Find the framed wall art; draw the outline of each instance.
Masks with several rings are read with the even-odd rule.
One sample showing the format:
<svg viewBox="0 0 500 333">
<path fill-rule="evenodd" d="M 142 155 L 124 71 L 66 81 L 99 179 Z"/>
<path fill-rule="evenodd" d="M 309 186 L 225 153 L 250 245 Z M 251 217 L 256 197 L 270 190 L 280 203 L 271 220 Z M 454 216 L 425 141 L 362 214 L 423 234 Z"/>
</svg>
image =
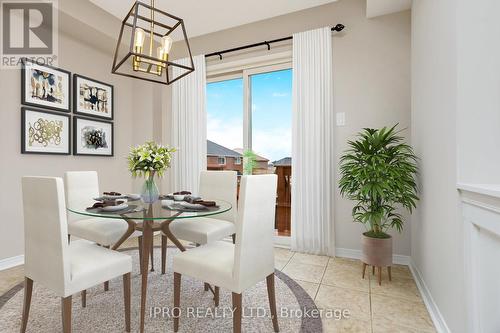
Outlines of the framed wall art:
<svg viewBox="0 0 500 333">
<path fill-rule="evenodd" d="M 110 122 L 74 116 L 73 119 L 73 154 L 76 155 L 105 156 L 113 156 L 113 149 L 114 145 L 113 138 L 113 123 Z"/>
<path fill-rule="evenodd" d="M 96 117 L 109 120 L 113 120 L 113 86 L 87 77 L 75 74 L 73 77 L 73 98 L 74 104 L 73 109 L 74 113 L 89 117 Z"/>
<path fill-rule="evenodd" d="M 39 110 L 34 108 L 24 107 L 21 110 L 21 153 L 26 154 L 54 154 L 69 155 L 71 147 L 70 141 L 71 135 L 70 116 L 64 114 Z"/>
<path fill-rule="evenodd" d="M 71 72 L 51 66 L 38 64 L 26 58 L 22 59 L 21 81 L 21 85 L 22 104 L 36 107 L 40 107 L 58 111 L 70 112 L 70 82 Z"/>
</svg>

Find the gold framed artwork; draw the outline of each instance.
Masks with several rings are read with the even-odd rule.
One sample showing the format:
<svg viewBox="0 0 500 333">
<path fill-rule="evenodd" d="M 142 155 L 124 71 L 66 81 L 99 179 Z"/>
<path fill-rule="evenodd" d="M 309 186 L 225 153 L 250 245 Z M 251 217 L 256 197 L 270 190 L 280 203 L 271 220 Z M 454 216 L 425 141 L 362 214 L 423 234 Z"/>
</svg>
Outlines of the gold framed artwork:
<svg viewBox="0 0 500 333">
<path fill-rule="evenodd" d="M 106 156 L 113 156 L 114 139 L 113 136 L 113 122 L 104 121 L 74 116 L 73 119 L 73 155 Z"/>
<path fill-rule="evenodd" d="M 75 74 L 73 77 L 73 102 L 74 100 L 73 113 L 88 117 L 95 117 L 109 120 L 113 120 L 113 106 L 114 102 L 113 97 L 113 86 L 81 75 Z"/>
<path fill-rule="evenodd" d="M 71 145 L 70 141 L 71 135 L 70 117 L 69 115 L 36 109 L 24 106 L 21 110 L 21 153 L 26 154 L 53 154 L 68 155 L 72 152 L 70 150 Z"/>
<path fill-rule="evenodd" d="M 26 58 L 22 59 L 21 84 L 22 104 L 37 107 L 45 108 L 57 111 L 70 112 L 70 81 L 71 73 L 65 70 L 47 65 L 41 65 Z"/>
</svg>

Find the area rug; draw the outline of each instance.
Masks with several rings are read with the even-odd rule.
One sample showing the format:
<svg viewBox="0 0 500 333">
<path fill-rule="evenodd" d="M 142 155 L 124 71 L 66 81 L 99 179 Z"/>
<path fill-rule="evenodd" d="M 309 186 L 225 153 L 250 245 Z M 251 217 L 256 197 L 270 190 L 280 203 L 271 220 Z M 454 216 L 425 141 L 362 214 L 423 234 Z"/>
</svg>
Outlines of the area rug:
<svg viewBox="0 0 500 333">
<path fill-rule="evenodd" d="M 231 292 L 220 289 L 220 305 L 216 308 L 213 302 L 213 294 L 209 291 L 205 291 L 201 281 L 183 275 L 181 290 L 181 315 L 179 332 L 232 332 Z M 122 279 L 118 278 L 110 281 L 110 290 L 105 292 L 102 284 L 87 291 L 87 307 L 82 309 L 80 295 L 73 295 L 72 324 L 73 332 L 125 332 L 124 321 Z M 281 332 L 322 332 L 322 319 L 304 315 L 316 309 L 314 302 L 298 284 L 280 271 L 276 271 L 275 285 L 276 289 L 278 319 Z M 173 319 L 170 314 L 173 303 L 173 285 L 172 258 L 179 250 L 170 246 L 167 252 L 167 274 L 161 275 L 160 249 L 156 247 L 154 252 L 155 272 L 149 272 L 145 332 L 173 332 Z M 62 332 L 60 298 L 55 296 L 51 291 L 39 285 L 35 281 L 27 332 Z M 266 285 L 265 280 L 243 293 L 244 316 L 242 322 L 242 331 L 247 332 L 273 332 L 272 322 L 270 316 Z M 0 297 L 0 333 L 19 332 L 23 297 L 23 286 L 19 284 Z M 132 288 L 132 332 L 139 331 L 141 277 L 139 270 L 137 249 L 128 249 L 123 251 L 133 257 Z"/>
</svg>

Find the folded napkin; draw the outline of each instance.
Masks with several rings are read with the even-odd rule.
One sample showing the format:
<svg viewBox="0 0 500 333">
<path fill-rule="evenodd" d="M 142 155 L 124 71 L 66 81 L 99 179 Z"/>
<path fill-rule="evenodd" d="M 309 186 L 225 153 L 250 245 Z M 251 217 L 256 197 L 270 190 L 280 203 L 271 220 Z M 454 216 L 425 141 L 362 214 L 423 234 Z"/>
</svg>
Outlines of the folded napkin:
<svg viewBox="0 0 500 333">
<path fill-rule="evenodd" d="M 188 211 L 197 211 L 206 210 L 207 208 L 208 207 L 198 204 L 194 204 L 182 201 L 174 202 L 176 201 L 170 200 L 162 200 L 161 203 L 162 207 L 164 207 L 171 210 Z"/>
<path fill-rule="evenodd" d="M 189 203 L 194 204 L 202 205 L 206 207 L 214 207 L 216 206 L 216 202 L 214 201 L 210 201 L 202 200 L 202 198 L 198 196 L 186 196 L 184 199 L 184 201 Z"/>
<path fill-rule="evenodd" d="M 91 209 L 100 208 L 111 206 L 117 206 L 122 204 L 126 202 L 125 200 L 113 200 L 109 201 L 99 201 L 93 204 L 93 206 L 89 207 L 85 208 L 87 209 Z"/>
</svg>

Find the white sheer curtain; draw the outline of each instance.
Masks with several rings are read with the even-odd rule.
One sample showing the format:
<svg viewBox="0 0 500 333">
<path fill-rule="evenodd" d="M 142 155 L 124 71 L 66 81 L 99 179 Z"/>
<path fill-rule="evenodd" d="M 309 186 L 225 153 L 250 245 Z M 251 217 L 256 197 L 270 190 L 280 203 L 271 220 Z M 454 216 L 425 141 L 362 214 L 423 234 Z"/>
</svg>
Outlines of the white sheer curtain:
<svg viewBox="0 0 500 333">
<path fill-rule="evenodd" d="M 206 149 L 207 145 L 206 138 L 206 116 L 205 105 L 206 83 L 206 68 L 204 55 L 193 56 L 195 71 L 180 79 L 172 84 L 172 127 L 171 131 L 172 137 L 172 146 L 178 149 L 174 156 L 172 163 L 171 188 L 178 191 L 183 190 L 187 190 L 197 194 L 198 190 L 198 184 L 200 171 L 206 170 Z M 175 77 L 185 72 L 174 66 L 173 71 L 174 78 Z M 189 65 L 188 59 L 182 59 L 179 64 Z"/>
<path fill-rule="evenodd" d="M 291 244 L 292 250 L 315 254 L 334 255 L 334 242 L 333 231 L 334 221 L 333 206 L 335 183 L 334 119 L 333 106 L 332 42 L 331 32 L 329 27 L 293 34 L 293 106 L 292 139 L 292 185 L 293 191 L 291 208 L 292 212 L 292 233 Z"/>
</svg>

